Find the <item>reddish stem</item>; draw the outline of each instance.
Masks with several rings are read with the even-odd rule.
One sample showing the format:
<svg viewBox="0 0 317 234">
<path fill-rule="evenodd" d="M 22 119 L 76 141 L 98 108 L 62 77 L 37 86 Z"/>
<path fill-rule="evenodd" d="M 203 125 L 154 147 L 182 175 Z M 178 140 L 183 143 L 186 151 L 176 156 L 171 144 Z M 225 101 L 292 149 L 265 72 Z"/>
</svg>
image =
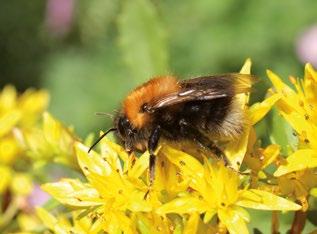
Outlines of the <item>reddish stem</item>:
<svg viewBox="0 0 317 234">
<path fill-rule="evenodd" d="M 277 211 L 272 211 L 272 224 L 271 228 L 272 234 L 278 234 L 279 232 L 279 212 Z"/>
<path fill-rule="evenodd" d="M 295 215 L 293 221 L 291 231 L 290 229 L 290 234 L 300 234 L 304 228 L 306 220 L 307 212 L 304 212 L 301 210 L 297 211 L 296 210 Z"/>
</svg>

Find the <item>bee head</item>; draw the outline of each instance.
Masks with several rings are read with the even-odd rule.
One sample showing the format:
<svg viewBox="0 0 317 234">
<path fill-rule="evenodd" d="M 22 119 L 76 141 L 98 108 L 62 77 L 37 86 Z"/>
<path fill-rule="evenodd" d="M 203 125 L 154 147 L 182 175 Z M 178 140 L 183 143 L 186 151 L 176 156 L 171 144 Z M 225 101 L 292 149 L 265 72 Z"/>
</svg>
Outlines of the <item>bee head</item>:
<svg viewBox="0 0 317 234">
<path fill-rule="evenodd" d="M 120 140 L 124 142 L 125 147 L 126 151 L 131 151 L 132 149 L 134 140 L 137 133 L 137 132 L 133 127 L 128 118 L 123 114 L 119 114 L 115 120 L 114 119 L 114 124 L 117 130 L 117 135 Z"/>
<path fill-rule="evenodd" d="M 114 131 L 119 140 L 123 142 L 125 145 L 125 150 L 128 152 L 132 150 L 133 150 L 134 143 L 137 135 L 137 132 L 133 127 L 128 119 L 124 114 L 121 113 L 117 115 L 117 116 L 114 120 L 114 127 L 109 129 L 98 138 L 90 148 L 89 147 L 88 153 L 109 133 L 113 131 Z"/>
</svg>

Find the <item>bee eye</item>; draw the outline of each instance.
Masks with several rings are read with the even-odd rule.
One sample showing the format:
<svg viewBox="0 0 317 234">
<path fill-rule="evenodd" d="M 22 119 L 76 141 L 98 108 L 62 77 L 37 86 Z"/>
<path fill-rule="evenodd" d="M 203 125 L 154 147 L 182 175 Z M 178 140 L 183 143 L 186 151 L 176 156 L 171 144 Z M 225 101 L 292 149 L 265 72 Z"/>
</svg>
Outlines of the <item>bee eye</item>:
<svg viewBox="0 0 317 234">
<path fill-rule="evenodd" d="M 129 121 L 126 117 L 122 116 L 124 117 L 120 117 L 118 123 L 117 122 L 119 135 L 123 138 L 126 138 L 127 136 L 130 137 L 134 135 L 135 131 L 133 130 L 131 125 Z"/>
<path fill-rule="evenodd" d="M 148 109 L 148 105 L 149 104 L 145 103 L 141 106 L 141 112 L 146 112 Z"/>
<path fill-rule="evenodd" d="M 124 136 L 125 134 L 125 127 L 124 118 L 120 118 L 118 122 L 118 131 L 121 136 Z"/>
</svg>

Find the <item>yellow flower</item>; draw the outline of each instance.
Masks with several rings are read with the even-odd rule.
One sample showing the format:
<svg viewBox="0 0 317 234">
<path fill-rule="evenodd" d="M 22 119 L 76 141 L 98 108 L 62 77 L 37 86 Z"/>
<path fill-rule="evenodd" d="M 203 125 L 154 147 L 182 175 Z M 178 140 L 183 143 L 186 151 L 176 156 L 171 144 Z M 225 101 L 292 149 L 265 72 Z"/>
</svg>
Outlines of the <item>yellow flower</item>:
<svg viewBox="0 0 317 234">
<path fill-rule="evenodd" d="M 31 176 L 25 173 L 15 173 L 12 179 L 11 185 L 11 189 L 14 194 L 23 195 L 28 195 L 32 192 L 33 186 L 32 180 Z"/>
<path fill-rule="evenodd" d="M 23 152 L 23 148 L 20 141 L 20 132 L 34 125 L 39 118 L 42 112 L 46 109 L 48 102 L 49 97 L 47 92 L 40 90 L 41 91 L 28 90 L 19 96 L 13 86 L 6 86 L 0 94 L 0 159 L 0 163 L 8 165 L 13 164 L 18 155 L 19 155 Z"/>
<path fill-rule="evenodd" d="M 12 165 L 14 162 L 17 155 L 22 152 L 22 148 L 20 145 L 20 144 L 14 136 L 13 134 L 8 134 L 8 135 L 1 138 L 0 145 L 0 164 L 7 165 Z"/>
<path fill-rule="evenodd" d="M 9 184 L 11 179 L 12 173 L 11 169 L 9 167 L 0 165 L 0 194 L 1 194 L 6 191 L 7 188 Z"/>
<path fill-rule="evenodd" d="M 37 214 L 25 213 L 19 213 L 19 215 L 17 217 L 17 221 L 19 225 L 20 230 L 19 230 L 20 232 L 14 234 L 24 234 L 31 233 L 29 234 L 35 233 L 40 231 L 40 227 L 42 226 L 41 220 L 35 215 Z"/>
<path fill-rule="evenodd" d="M 290 77 L 290 81 L 294 85 L 295 90 L 292 89 L 284 83 L 281 80 L 277 75 L 270 71 L 267 71 L 268 76 L 274 86 L 274 93 L 281 95 L 281 99 L 276 103 L 280 113 L 295 131 L 298 138 L 298 149 L 289 155 L 286 160 L 286 164 L 280 166 L 274 174 L 276 176 L 284 175 L 288 173 L 305 169 L 317 167 L 317 98 L 317 73 L 308 63 L 305 68 L 305 75 L 303 80 L 297 79 Z"/>
<path fill-rule="evenodd" d="M 265 168 L 276 160 L 280 153 L 280 146 L 275 144 L 271 144 L 265 148 L 261 148 L 255 147 L 250 150 L 247 155 L 244 162 L 246 163 L 246 165 L 256 173 L 257 173 Z"/>
<path fill-rule="evenodd" d="M 72 131 L 72 130 L 68 128 L 63 126 L 59 121 L 52 117 L 49 113 L 45 112 L 43 116 L 42 128 L 34 128 L 27 130 L 23 132 L 23 138 L 25 142 L 25 147 L 28 155 L 31 159 L 40 164 L 44 162 L 52 161 L 68 165 L 74 167 L 76 166 L 76 160 L 74 148 L 74 142 L 78 139 Z"/>
<path fill-rule="evenodd" d="M 87 214 L 97 218 L 101 221 L 103 230 L 112 233 L 122 232 L 127 233 L 134 233 L 135 226 L 131 218 L 131 213 L 142 212 L 150 212 L 152 208 L 150 201 L 144 199 L 147 187 L 144 181 L 140 178 L 146 169 L 148 164 L 149 157 L 148 153 L 143 154 L 140 158 L 136 159 L 133 167 L 128 171 L 129 158 L 122 148 L 113 143 L 109 142 L 106 139 L 101 142 L 102 154 L 99 154 L 93 151 L 88 154 L 88 148 L 79 142 L 75 145 L 78 162 L 81 168 L 88 180 L 87 184 L 74 179 L 64 179 L 59 182 L 46 184 L 42 186 L 44 190 L 51 194 L 55 198 L 66 205 L 83 209 L 89 209 Z M 120 165 L 123 158 L 124 165 Z"/>
<path fill-rule="evenodd" d="M 6 86 L 0 94 L 0 120 L 7 120 L 8 122 L 7 130 L 11 131 L 10 130 L 13 126 L 26 127 L 33 125 L 39 118 L 41 114 L 47 107 L 49 99 L 49 96 L 47 92 L 43 90 L 36 91 L 32 89 L 25 91 L 22 95 L 18 96 L 16 91 L 13 86 Z M 0 127 L 0 133 L 3 133 L 2 124 L 1 122 Z"/>
<path fill-rule="evenodd" d="M 205 158 L 204 164 L 199 163 L 196 159 L 180 151 L 167 147 L 163 147 L 163 152 L 173 164 L 177 165 L 181 172 L 184 178 L 190 178 L 189 186 L 194 191 L 183 194 L 178 198 L 159 207 L 156 211 L 159 214 L 174 213 L 182 214 L 187 213 L 197 213 L 204 214 L 204 222 L 208 223 L 216 214 L 222 224 L 224 224 L 230 233 L 249 233 L 246 224 L 250 219 L 248 213 L 242 207 L 265 210 L 299 210 L 301 206 L 269 192 L 256 189 L 240 189 L 240 179 L 238 173 L 224 166 L 222 162 L 212 163 Z"/>
<path fill-rule="evenodd" d="M 42 90 L 36 91 L 32 89 L 29 89 L 23 93 L 19 98 L 18 100 L 17 107 L 21 111 L 23 116 L 22 116 L 20 125 L 23 126 L 30 126 L 37 122 L 41 115 L 47 108 L 49 100 L 49 96 L 47 92 L 47 91 Z"/>
<path fill-rule="evenodd" d="M 37 214 L 47 229 L 48 229 L 54 233 L 59 234 L 70 234 L 68 233 L 85 234 L 89 233 L 92 234 L 98 234 L 102 228 L 102 224 L 101 219 L 94 222 L 93 217 L 85 216 L 79 219 L 77 215 L 81 214 L 77 211 L 71 213 L 71 219 L 68 218 L 69 215 L 59 215 L 57 218 L 42 208 L 38 207 L 36 211 Z"/>
<path fill-rule="evenodd" d="M 35 126 L 36 122 L 40 118 L 41 114 L 47 107 L 49 97 L 47 92 L 42 90 L 36 91 L 30 89 L 18 96 L 17 92 L 13 86 L 6 86 L 0 93 L 0 177 L 0 201 L 1 199 L 0 229 L 3 230 L 8 225 L 9 225 L 23 207 L 20 201 L 21 201 L 29 195 L 33 187 L 32 177 L 28 171 L 31 167 L 32 163 L 28 160 L 23 142 L 23 132 Z"/>
<path fill-rule="evenodd" d="M 253 147 L 256 142 L 256 136 L 255 131 L 253 126 L 258 122 L 270 111 L 273 106 L 281 97 L 279 94 L 273 95 L 262 102 L 253 104 L 249 109 L 247 106 L 248 98 L 248 94 L 239 94 L 240 101 L 242 106 L 245 110 L 248 121 L 247 122 L 243 133 L 241 137 L 237 140 L 233 141 L 226 145 L 224 152 L 226 156 L 229 160 L 232 168 L 238 171 L 247 153 L 251 153 Z M 249 58 L 245 63 L 240 72 L 244 74 L 250 74 L 251 70 L 251 61 Z"/>
<path fill-rule="evenodd" d="M 310 189 L 317 186 L 317 176 L 316 174 L 313 170 L 309 169 L 305 169 L 307 170 L 296 171 L 286 174 L 282 176 L 278 177 L 278 185 L 279 193 L 287 196 L 295 198 L 301 202 L 303 209 L 303 210 L 307 210 L 308 206 L 308 203 L 307 198 L 309 194 Z"/>
<path fill-rule="evenodd" d="M 192 233 L 199 231 L 203 233 L 212 233 L 226 228 L 231 232 L 247 230 L 245 222 L 249 220 L 248 213 L 240 206 L 263 209 L 297 210 L 300 206 L 271 193 L 256 189 L 240 189 L 240 177 L 231 169 L 227 169 L 221 164 L 212 165 L 209 160 L 205 160 L 203 165 L 190 156 L 170 148 L 168 142 L 164 142 L 156 152 L 157 158 L 155 179 L 148 198 L 144 200 L 144 196 L 148 190 L 147 175 L 149 156 L 147 152 L 137 158 L 133 155 L 127 155 L 123 148 L 105 139 L 100 144 L 101 153 L 92 152 L 88 154 L 88 147 L 76 142 L 75 148 L 78 162 L 88 181 L 84 183 L 75 179 L 64 179 L 56 183 L 45 184 L 42 188 L 64 205 L 75 207 L 85 214 L 100 219 L 102 229 L 110 233 L 122 232 L 131 233 L 138 231 L 142 233 L 169 233 L 173 232 Z M 262 150 L 256 143 L 256 135 L 253 126 L 262 119 L 275 103 L 281 98 L 281 94 L 275 94 L 260 103 L 256 103 L 251 108 L 247 108 L 248 94 L 240 94 L 238 98 L 249 119 L 242 137 L 226 146 L 225 153 L 228 157 L 232 167 L 238 170 L 243 161 L 254 171 L 260 171 L 275 160 L 279 153 L 279 146 L 271 145 Z M 48 155 L 55 147 L 48 147 L 45 139 L 35 138 L 27 141 L 33 151 L 42 152 L 38 146 L 44 146 L 48 151 L 42 155 Z M 48 139 L 52 138 L 51 142 L 56 143 L 60 137 L 60 131 L 50 130 Z M 240 72 L 250 74 L 251 61 L 248 59 Z M 216 214 L 221 221 L 221 225 L 215 226 L 209 222 Z M 256 155 L 261 161 L 253 161 L 248 158 L 251 154 Z M 165 217 L 165 213 L 175 212 L 179 215 Z M 204 221 L 199 217 L 204 212 Z"/>
</svg>

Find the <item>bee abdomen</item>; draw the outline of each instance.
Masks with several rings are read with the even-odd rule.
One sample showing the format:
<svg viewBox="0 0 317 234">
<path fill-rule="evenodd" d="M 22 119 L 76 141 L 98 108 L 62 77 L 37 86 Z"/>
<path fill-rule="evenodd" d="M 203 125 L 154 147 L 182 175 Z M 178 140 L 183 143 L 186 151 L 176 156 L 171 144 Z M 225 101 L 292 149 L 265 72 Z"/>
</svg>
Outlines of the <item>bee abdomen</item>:
<svg viewBox="0 0 317 234">
<path fill-rule="evenodd" d="M 221 138 L 228 139 L 236 138 L 242 134 L 244 129 L 245 117 L 244 110 L 238 106 L 237 100 L 233 98 L 229 102 L 225 102 L 220 108 L 214 108 L 214 114 L 211 114 L 210 118 L 207 123 L 208 129 L 211 135 L 221 139 Z"/>
</svg>

